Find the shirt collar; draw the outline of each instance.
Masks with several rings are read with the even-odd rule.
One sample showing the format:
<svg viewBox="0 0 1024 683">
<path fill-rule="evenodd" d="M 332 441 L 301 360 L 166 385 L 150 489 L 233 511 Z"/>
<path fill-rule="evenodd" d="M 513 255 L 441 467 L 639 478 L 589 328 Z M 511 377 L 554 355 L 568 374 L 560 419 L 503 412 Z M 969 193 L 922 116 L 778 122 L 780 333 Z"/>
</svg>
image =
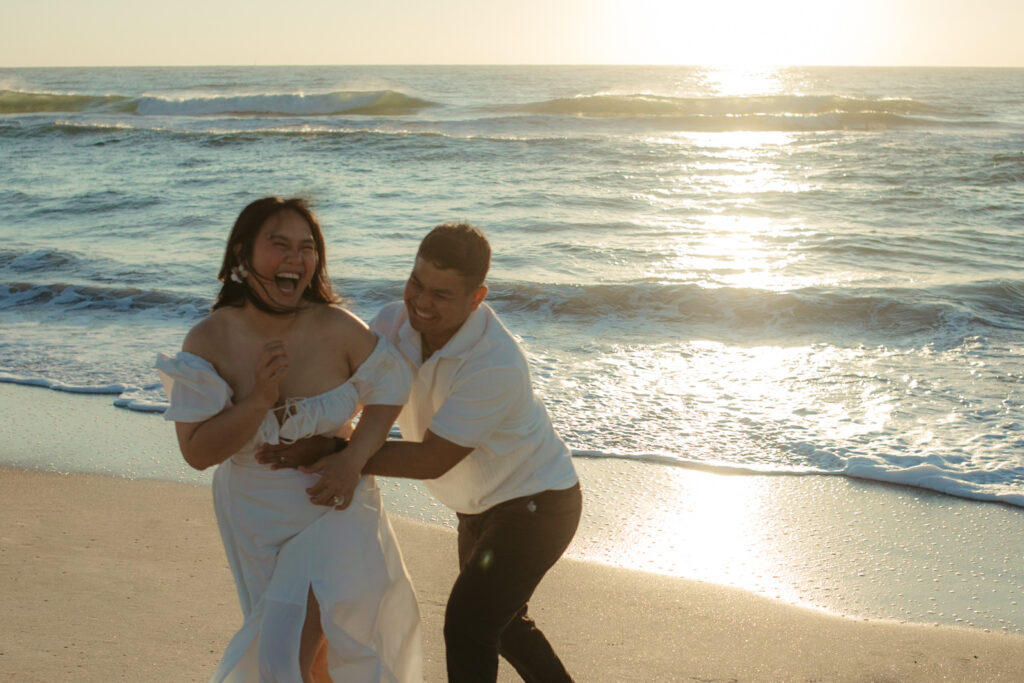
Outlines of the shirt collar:
<svg viewBox="0 0 1024 683">
<path fill-rule="evenodd" d="M 404 319 L 398 331 L 398 346 L 400 350 L 415 367 L 419 367 L 423 363 L 422 354 L 422 340 L 420 334 L 412 329 L 403 302 L 402 315 Z"/>
<path fill-rule="evenodd" d="M 450 358 L 460 358 L 471 350 L 483 336 L 487 322 L 487 313 L 491 310 L 486 303 L 481 303 L 477 309 L 471 312 L 467 319 L 455 334 L 438 352 L 441 357 Z"/>
<path fill-rule="evenodd" d="M 486 303 L 482 303 L 477 309 L 470 313 L 467 319 L 451 339 L 439 350 L 433 355 L 441 358 L 458 359 L 470 351 L 483 336 L 487 325 L 487 316 L 491 309 Z M 418 366 L 423 365 L 422 352 L 422 336 L 411 327 L 406 311 L 404 320 L 398 332 L 399 349 Z"/>
</svg>

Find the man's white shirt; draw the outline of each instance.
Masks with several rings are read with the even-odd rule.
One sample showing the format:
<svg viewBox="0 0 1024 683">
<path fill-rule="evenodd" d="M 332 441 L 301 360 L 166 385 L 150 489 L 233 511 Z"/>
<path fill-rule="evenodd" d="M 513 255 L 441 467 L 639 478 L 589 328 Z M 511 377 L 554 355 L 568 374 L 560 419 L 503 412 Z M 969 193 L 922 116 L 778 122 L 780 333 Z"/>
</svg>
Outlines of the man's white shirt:
<svg viewBox="0 0 1024 683">
<path fill-rule="evenodd" d="M 567 489 L 578 482 L 568 447 L 555 432 L 543 403 L 533 393 L 527 360 L 517 342 L 486 302 L 478 307 L 446 345 L 423 362 L 420 334 L 411 328 L 403 301 L 387 304 L 371 323 L 371 328 L 385 336 L 407 360 L 414 374 L 410 398 L 397 421 L 404 440 L 420 442 L 428 429 L 444 439 L 474 450 L 444 475 L 423 483 L 438 500 L 459 513 L 472 514 L 480 513 L 501 502 L 547 490 Z"/>
</svg>

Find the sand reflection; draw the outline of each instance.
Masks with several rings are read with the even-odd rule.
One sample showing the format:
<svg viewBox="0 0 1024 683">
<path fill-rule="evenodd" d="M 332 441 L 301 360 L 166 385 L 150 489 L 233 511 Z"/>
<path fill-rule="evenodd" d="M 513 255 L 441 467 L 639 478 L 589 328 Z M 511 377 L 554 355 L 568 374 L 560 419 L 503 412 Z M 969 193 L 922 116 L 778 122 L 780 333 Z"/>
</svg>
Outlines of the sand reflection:
<svg viewBox="0 0 1024 683">
<path fill-rule="evenodd" d="M 726 476 L 672 467 L 657 467 L 659 477 L 646 476 L 629 462 L 603 461 L 599 463 L 582 463 L 588 474 L 597 478 L 588 493 L 585 523 L 600 527 L 598 536 L 578 535 L 575 554 L 616 565 L 736 586 L 797 604 L 803 603 L 796 586 L 802 579 L 787 568 L 803 564 L 803 558 L 790 557 L 778 534 L 765 532 L 775 525 L 776 504 L 771 499 L 774 490 L 766 477 Z M 609 538 L 605 544 L 596 539 Z"/>
<path fill-rule="evenodd" d="M 793 604 L 856 617 L 932 623 L 950 623 L 1020 633 L 1024 620 L 1024 576 L 1019 563 L 1019 547 L 1006 539 L 1019 537 L 1020 510 L 999 504 L 985 505 L 918 490 L 853 481 L 844 477 L 731 475 L 647 463 L 642 466 L 622 460 L 576 458 L 582 481 L 586 482 L 584 518 L 569 555 L 614 565 L 734 586 Z"/>
</svg>

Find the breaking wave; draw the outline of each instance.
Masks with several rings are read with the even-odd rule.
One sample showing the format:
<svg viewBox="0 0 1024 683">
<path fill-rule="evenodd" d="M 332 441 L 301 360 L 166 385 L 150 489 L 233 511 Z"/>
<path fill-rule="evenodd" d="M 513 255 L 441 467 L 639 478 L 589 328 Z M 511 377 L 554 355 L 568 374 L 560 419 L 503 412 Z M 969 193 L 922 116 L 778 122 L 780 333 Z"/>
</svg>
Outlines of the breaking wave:
<svg viewBox="0 0 1024 683">
<path fill-rule="evenodd" d="M 542 285 L 522 283 L 493 287 L 489 299 L 501 308 L 549 316 L 598 321 L 653 321 L 677 325 L 712 336 L 789 335 L 827 334 L 833 330 L 862 330 L 900 337 L 946 330 L 962 336 L 978 333 L 978 328 L 1024 330 L 1024 283 L 1002 280 L 928 289 L 900 288 L 869 288 L 849 289 L 813 287 L 782 292 L 731 287 L 711 288 L 697 285 L 644 283 L 589 285 Z"/>
<path fill-rule="evenodd" d="M 96 111 L 96 112 L 132 112 L 136 104 L 131 98 L 117 95 L 86 95 L 28 92 L 5 90 L 0 90 L 0 115 L 13 114 Z"/>
<path fill-rule="evenodd" d="M 145 97 L 139 99 L 136 113 L 140 115 L 185 116 L 199 116 L 229 114 L 250 115 L 269 114 L 290 116 L 311 116 L 340 114 L 355 115 L 393 116 L 413 114 L 434 104 L 427 101 L 390 90 L 365 92 L 337 92 L 315 95 L 293 94 L 269 94 L 199 98 L 173 99 L 161 97 Z"/>
<path fill-rule="evenodd" d="M 554 285 L 530 283 L 494 283 L 488 299 L 501 311 L 577 321 L 584 324 L 651 323 L 678 325 L 681 333 L 728 338 L 734 337 L 827 335 L 853 329 L 894 338 L 943 332 L 959 337 L 981 334 L 985 329 L 1024 330 L 1024 282 L 1000 280 L 934 288 L 872 288 L 848 289 L 813 287 L 782 292 L 755 289 L 648 283 L 584 285 Z M 18 282 L 0 284 L 0 309 L 59 308 L 63 310 L 156 311 L 165 316 L 193 319 L 209 309 L 210 299 L 179 291 L 60 283 L 38 284 Z M 370 308 L 380 304 L 379 293 L 398 289 L 387 282 L 346 280 L 343 288 Z"/>
<path fill-rule="evenodd" d="M 680 98 L 649 94 L 616 95 L 605 94 L 561 98 L 524 105 L 521 110 L 533 113 L 610 117 L 621 116 L 754 116 L 777 115 L 801 116 L 831 114 L 933 115 L 943 113 L 938 108 L 909 99 L 901 98 L 861 99 L 833 95 L 825 96 L 803 96 L 799 95 L 771 96 Z"/>
<path fill-rule="evenodd" d="M 435 105 L 431 102 L 390 90 L 376 91 L 345 91 L 320 94 L 264 94 L 178 98 L 146 96 L 136 98 L 119 95 L 90 95 L 43 93 L 2 90 L 0 94 L 0 114 L 55 113 L 59 112 L 78 113 L 128 113 L 145 116 L 267 115 L 290 116 L 351 115 L 398 116 L 412 114 Z"/>
<path fill-rule="evenodd" d="M 193 318 L 209 308 L 211 301 L 200 297 L 167 291 L 129 287 L 109 287 L 63 283 L 39 284 L 14 282 L 0 285 L 0 310 L 10 309 L 41 308 L 45 307 L 65 311 L 94 310 L 104 310 L 120 312 L 156 310 L 176 317 Z"/>
</svg>

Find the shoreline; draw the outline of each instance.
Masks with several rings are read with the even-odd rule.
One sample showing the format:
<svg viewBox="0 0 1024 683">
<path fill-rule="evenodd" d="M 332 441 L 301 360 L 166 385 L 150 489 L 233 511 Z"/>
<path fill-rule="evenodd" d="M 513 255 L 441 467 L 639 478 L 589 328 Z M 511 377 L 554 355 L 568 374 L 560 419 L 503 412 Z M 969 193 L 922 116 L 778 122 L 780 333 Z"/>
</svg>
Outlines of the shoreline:
<svg viewBox="0 0 1024 683">
<path fill-rule="evenodd" d="M 599 451 L 571 448 L 574 461 L 626 461 L 649 467 L 662 465 L 681 468 L 690 471 L 727 476 L 776 477 L 838 477 L 852 481 L 894 487 L 927 494 L 935 493 L 970 502 L 1002 504 L 1024 512 L 1024 495 L 1013 493 L 995 493 L 958 490 L 921 481 L 917 482 L 888 474 L 873 475 L 856 470 L 818 470 L 802 468 L 773 470 L 727 463 L 704 463 L 693 461 L 678 461 L 671 457 L 659 454 L 640 455 L 625 453 L 603 453 Z M 133 391 L 123 385 L 109 385 L 102 387 L 83 387 L 52 382 L 40 378 L 20 377 L 0 372 L 0 386 L 6 385 L 48 390 L 64 394 L 110 399 L 110 405 L 130 414 L 161 416 L 167 406 L 166 402 L 160 402 L 131 395 Z M 181 481 L 190 479 L 186 477 L 169 480 Z"/>
<path fill-rule="evenodd" d="M 964 626 L 1024 636 L 1024 568 L 1007 540 L 1018 537 L 1022 511 L 1001 503 L 970 501 L 902 486 L 837 477 L 728 475 L 656 464 L 576 458 L 584 493 L 584 517 L 567 557 L 601 565 L 737 588 L 763 597 L 848 618 Z M 0 468 L 45 471 L 89 471 L 107 477 L 145 482 L 166 480 L 204 485 L 212 474 L 192 471 L 181 459 L 171 426 L 156 415 L 115 409 L 108 396 L 84 395 L 0 383 L 0 402 L 7 418 L 0 430 Z M 379 479 L 389 514 L 443 530 L 454 528 L 454 514 L 436 502 L 418 481 Z"/>
</svg>

